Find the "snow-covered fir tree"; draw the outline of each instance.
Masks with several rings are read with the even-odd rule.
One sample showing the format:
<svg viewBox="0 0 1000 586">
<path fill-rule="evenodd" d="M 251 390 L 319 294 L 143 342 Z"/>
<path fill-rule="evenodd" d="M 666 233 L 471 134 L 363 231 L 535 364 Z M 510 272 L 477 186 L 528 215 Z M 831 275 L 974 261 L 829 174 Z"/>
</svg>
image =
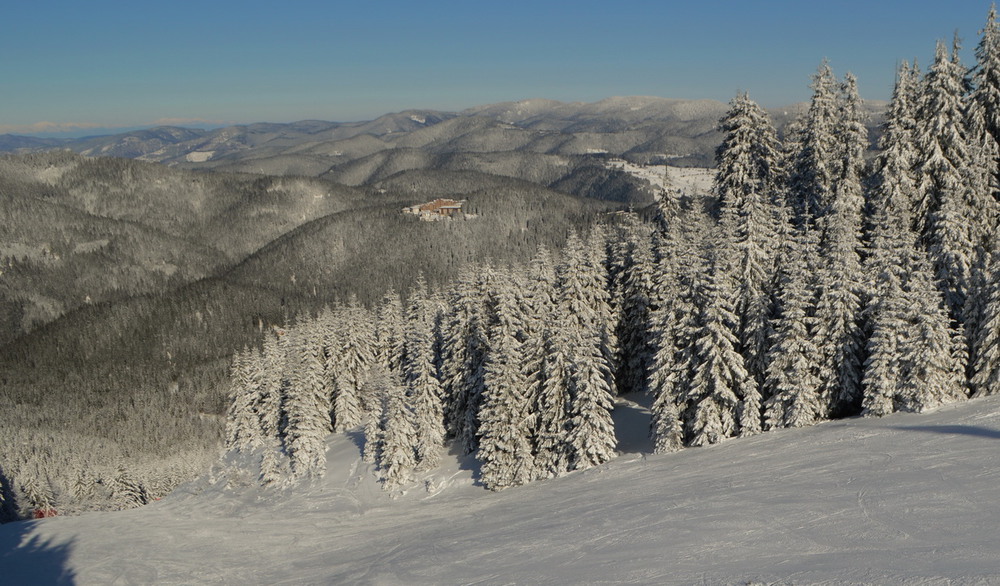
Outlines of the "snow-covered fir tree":
<svg viewBox="0 0 1000 586">
<path fill-rule="evenodd" d="M 560 382 L 565 375 L 565 354 L 560 351 L 552 354 L 554 336 L 558 333 L 555 318 L 557 303 L 557 280 L 555 268 L 549 250 L 540 246 L 529 267 L 523 326 L 525 337 L 522 347 L 523 362 L 522 369 L 525 379 L 525 401 L 533 413 L 531 435 L 535 458 L 533 477 L 544 477 L 566 471 L 562 431 L 565 424 L 565 415 L 568 398 L 565 384 Z"/>
<path fill-rule="evenodd" d="M 391 372 L 381 382 L 381 393 L 385 398 L 381 425 L 382 429 L 380 450 L 378 451 L 377 464 L 384 489 L 388 491 L 399 489 L 412 480 L 414 471 L 417 465 L 416 455 L 414 447 L 417 441 L 413 412 L 408 405 L 405 389 Z"/>
<path fill-rule="evenodd" d="M 404 350 L 403 338 L 404 334 L 404 327 L 402 303 L 400 295 L 395 291 L 391 289 L 384 294 L 377 312 L 376 339 L 376 355 L 378 361 L 383 367 L 399 376 L 402 372 L 402 362 Z"/>
<path fill-rule="evenodd" d="M 333 335 L 327 337 L 327 376 L 335 381 L 333 404 L 334 431 L 343 431 L 362 425 L 369 406 L 363 394 L 363 388 L 366 374 L 376 361 L 376 334 L 374 330 L 373 317 L 365 308 L 359 305 L 356 299 L 352 298 L 348 305 L 338 308 L 334 313 Z"/>
<path fill-rule="evenodd" d="M 996 7 L 994 3 L 990 8 L 976 51 L 977 64 L 974 68 L 971 83 L 973 89 L 967 103 L 967 123 L 970 145 L 974 159 L 974 172 L 978 171 L 977 183 L 983 191 L 979 199 L 988 209 L 989 218 L 982 220 L 986 225 L 986 237 L 991 233 L 991 228 L 996 225 L 998 213 L 997 202 L 1000 198 L 1000 127 L 1000 26 L 997 22 Z"/>
<path fill-rule="evenodd" d="M 442 387 L 436 373 L 434 347 L 434 324 L 437 311 L 422 283 L 411 292 L 406 312 L 405 339 L 405 350 L 403 362 L 403 372 L 407 403 L 413 418 L 414 447 L 417 470 L 425 470 L 436 467 L 440 461 L 440 450 L 444 443 L 445 432 Z"/>
<path fill-rule="evenodd" d="M 586 243 L 574 233 L 568 238 L 564 259 L 558 270 L 559 292 L 556 321 L 559 332 L 552 341 L 562 347 L 555 350 L 566 357 L 566 374 L 564 378 L 569 404 L 565 414 L 568 419 L 566 443 L 568 462 L 571 469 L 583 469 L 605 462 L 613 456 L 616 443 L 610 412 L 613 408 L 611 361 L 613 351 L 608 342 L 610 335 L 610 312 L 606 288 L 607 282 L 603 261 L 593 251 L 604 248 L 594 243 L 603 240 L 603 234 L 597 232 Z"/>
<path fill-rule="evenodd" d="M 980 324 L 974 342 L 975 354 L 970 383 L 975 396 L 980 397 L 1000 393 L 1000 256 L 994 255 L 987 274 L 988 278 L 985 289 L 980 294 L 983 299 L 984 307 Z"/>
<path fill-rule="evenodd" d="M 625 214 L 626 220 L 613 247 L 615 259 L 612 263 L 616 268 L 613 278 L 613 290 L 609 303 L 619 311 L 614 312 L 617 324 L 615 333 L 618 341 L 615 365 L 615 380 L 618 394 L 646 391 L 654 352 L 651 317 L 654 289 L 653 283 L 655 268 L 651 227 L 640 223 L 635 214 Z"/>
<path fill-rule="evenodd" d="M 445 402 L 445 421 L 447 436 L 460 438 L 467 454 L 474 450 L 475 440 L 474 420 L 483 385 L 484 362 L 488 347 L 487 320 L 488 292 L 483 270 L 471 267 L 462 271 L 447 297 L 447 307 L 443 322 L 443 334 L 441 344 L 442 364 L 441 377 Z"/>
<path fill-rule="evenodd" d="M 322 337 L 317 335 L 315 324 L 308 322 L 299 324 L 293 331 L 294 338 L 290 343 L 290 355 L 297 361 L 291 375 L 284 408 L 288 419 L 285 436 L 285 444 L 290 456 L 293 473 L 298 477 L 313 475 L 322 476 L 325 472 L 325 439 L 332 430 L 330 415 L 331 409 L 330 395 L 324 382 L 323 351 Z"/>
<path fill-rule="evenodd" d="M 812 315 L 816 294 L 815 267 L 810 266 L 809 259 L 816 259 L 818 255 L 818 241 L 812 230 L 805 230 L 785 245 L 789 251 L 783 255 L 785 262 L 780 274 L 779 313 L 775 326 L 775 333 L 767 355 L 767 376 L 765 382 L 764 426 L 769 429 L 810 425 L 820 420 L 825 411 L 821 403 L 819 374 L 821 355 L 814 341 L 815 323 Z"/>
<path fill-rule="evenodd" d="M 617 338 L 615 334 L 615 321 L 609 295 L 610 281 L 608 271 L 608 233 L 604 226 L 600 223 L 591 226 L 585 245 L 585 266 L 587 270 L 580 277 L 584 286 L 581 290 L 586 296 L 586 302 L 592 310 L 588 320 L 592 320 L 592 325 L 600 341 L 599 346 L 604 366 L 603 370 L 608 389 L 615 390 L 615 361 L 619 351 Z M 579 322 L 584 326 L 584 321 Z"/>
<path fill-rule="evenodd" d="M 953 318 L 959 319 L 963 316 L 969 276 L 974 259 L 978 229 L 977 209 L 971 204 L 977 199 L 975 173 L 971 167 L 972 159 L 968 142 L 963 100 L 964 90 L 964 70 L 950 56 L 944 42 L 938 42 L 934 62 L 925 78 L 916 119 L 918 194 L 915 210 L 915 222 L 923 244 L 928 250 L 934 264 L 936 277 L 941 283 Z"/>
<path fill-rule="evenodd" d="M 862 211 L 864 204 L 861 180 L 864 166 L 864 152 L 867 146 L 867 131 L 862 123 L 861 103 L 853 77 L 849 73 L 844 83 L 837 126 L 837 180 L 830 198 L 816 222 L 820 230 L 820 252 L 825 262 L 819 274 L 819 295 L 815 311 L 816 343 L 821 354 L 820 371 L 820 396 L 824 417 L 851 412 L 860 398 L 861 364 L 864 340 L 860 324 L 862 305 L 860 295 L 864 281 L 860 263 Z"/>
<path fill-rule="evenodd" d="M 226 420 L 226 447 L 230 450 L 243 450 L 252 449 L 261 443 L 260 426 L 256 406 L 258 400 L 260 381 L 260 370 L 255 362 L 255 358 L 249 347 L 234 354 L 230 370 L 230 405 Z"/>
<path fill-rule="evenodd" d="M 896 410 L 920 412 L 940 405 L 965 399 L 967 395 L 965 373 L 967 358 L 967 346 L 962 332 L 953 326 L 943 296 L 938 289 L 932 274 L 930 261 L 922 251 L 910 252 L 911 260 L 903 265 L 909 267 L 906 286 L 907 304 L 911 312 L 911 330 L 903 339 L 908 343 L 903 348 L 903 359 L 908 369 L 904 378 Z"/>
<path fill-rule="evenodd" d="M 482 405 L 480 412 L 479 438 L 477 456 L 481 463 L 481 480 L 488 489 L 495 490 L 525 484 L 534 478 L 533 436 L 535 412 L 529 400 L 527 377 L 522 365 L 525 336 L 524 305 L 518 294 L 516 281 L 513 274 L 501 274 L 497 282 L 495 317 L 490 335 L 491 349 L 486 359 Z"/>
<path fill-rule="evenodd" d="M 678 233 L 680 223 L 675 215 L 662 225 L 656 240 L 656 271 L 654 279 L 654 296 L 656 307 L 651 318 L 654 325 L 655 350 L 649 376 L 649 386 L 653 396 L 650 434 L 656 453 L 665 453 L 679 450 L 684 444 L 684 432 L 679 405 L 686 393 L 690 379 L 693 343 L 696 333 L 696 312 L 691 296 L 693 289 L 689 283 L 693 269 L 684 266 L 682 259 L 695 255 L 684 248 L 683 240 Z"/>
<path fill-rule="evenodd" d="M 691 380 L 684 401 L 687 407 L 682 414 L 690 446 L 713 444 L 742 433 L 753 433 L 760 428 L 760 412 L 753 412 L 753 405 L 759 405 L 759 393 L 753 378 L 746 370 L 743 358 L 736 350 L 737 339 L 734 331 L 737 326 L 737 319 L 732 307 L 733 295 L 727 284 L 727 278 L 718 267 L 717 262 L 713 262 L 708 274 L 699 286 L 697 331 L 692 350 Z"/>
<path fill-rule="evenodd" d="M 799 227 L 812 222 L 828 205 L 832 198 L 838 172 L 840 149 L 837 134 L 837 122 L 840 117 L 838 99 L 838 85 L 830 65 L 824 60 L 813 77 L 813 93 L 808 110 L 798 122 L 792 143 L 797 147 L 790 162 L 788 191 L 789 201 Z"/>
<path fill-rule="evenodd" d="M 730 102 L 730 108 L 718 127 L 724 134 L 723 142 L 716 151 L 717 173 L 713 188 L 721 203 L 721 222 L 726 232 L 726 245 L 732 252 L 724 255 L 730 265 L 726 270 L 733 278 L 737 298 L 735 307 L 739 320 L 738 334 L 740 350 L 752 375 L 761 384 L 764 376 L 771 292 L 770 288 L 775 276 L 775 253 L 779 244 L 778 220 L 781 214 L 774 209 L 773 193 L 778 190 L 777 182 L 780 148 L 776 133 L 765 112 L 743 92 Z"/>
</svg>

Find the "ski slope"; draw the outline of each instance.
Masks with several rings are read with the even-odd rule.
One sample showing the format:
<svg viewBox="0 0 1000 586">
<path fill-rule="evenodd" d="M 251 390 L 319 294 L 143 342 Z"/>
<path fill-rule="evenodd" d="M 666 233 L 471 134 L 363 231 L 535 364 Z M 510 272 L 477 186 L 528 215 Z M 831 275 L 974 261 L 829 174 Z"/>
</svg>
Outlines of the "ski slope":
<svg viewBox="0 0 1000 586">
<path fill-rule="evenodd" d="M 452 457 L 402 495 L 384 494 L 358 457 L 357 437 L 331 436 L 327 477 L 281 491 L 239 485 L 238 475 L 231 475 L 231 488 L 218 478 L 191 483 L 158 503 L 135 510 L 0 525 L 0 583 L 10 584 L 598 584 L 1000 584 L 1000 397 L 948 406 L 929 414 L 898 414 L 882 419 L 853 419 L 824 423 L 810 428 L 779 431 L 667 455 L 650 455 L 644 436 L 649 414 L 639 405 L 624 401 L 616 411 L 623 455 L 602 467 L 494 494 L 475 484 L 472 460 Z"/>
</svg>

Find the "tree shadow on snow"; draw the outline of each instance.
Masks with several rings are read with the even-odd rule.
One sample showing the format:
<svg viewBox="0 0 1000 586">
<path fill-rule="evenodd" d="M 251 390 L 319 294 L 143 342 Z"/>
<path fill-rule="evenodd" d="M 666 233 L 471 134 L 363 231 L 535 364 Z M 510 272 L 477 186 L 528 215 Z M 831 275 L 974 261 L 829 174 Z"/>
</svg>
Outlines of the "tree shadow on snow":
<svg viewBox="0 0 1000 586">
<path fill-rule="evenodd" d="M 484 487 L 481 480 L 481 463 L 474 452 L 469 454 L 464 453 L 462 442 L 458 440 L 452 440 L 448 446 L 448 454 L 455 457 L 461 470 L 467 471 L 471 472 L 471 476 L 474 486 Z"/>
<path fill-rule="evenodd" d="M 19 521 L 0 525 L 0 582 L 7 586 L 24 586 L 71 585 L 76 583 L 76 575 L 68 566 L 68 560 L 72 547 L 72 542 L 57 544 L 47 542 L 37 535 L 32 535 L 32 531 L 38 523 L 34 521 Z"/>
<path fill-rule="evenodd" d="M 653 447 L 649 432 L 651 418 L 650 405 L 653 399 L 646 393 L 631 393 L 617 398 L 615 408 L 612 414 L 617 442 L 617 451 L 624 454 L 633 453 L 652 453 Z"/>
<path fill-rule="evenodd" d="M 976 426 L 962 425 L 929 425 L 925 426 L 897 426 L 893 429 L 953 435 L 966 435 L 994 439 L 1000 439 L 1000 430 Z"/>
<path fill-rule="evenodd" d="M 366 441 L 366 436 L 362 428 L 354 428 L 343 433 L 352 441 L 358 449 L 359 454 L 363 454 Z"/>
</svg>

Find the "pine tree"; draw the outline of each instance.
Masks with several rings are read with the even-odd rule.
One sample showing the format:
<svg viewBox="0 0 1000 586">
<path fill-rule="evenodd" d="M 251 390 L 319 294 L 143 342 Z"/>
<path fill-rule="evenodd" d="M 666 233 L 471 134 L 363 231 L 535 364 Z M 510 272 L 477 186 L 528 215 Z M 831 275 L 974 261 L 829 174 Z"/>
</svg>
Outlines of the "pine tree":
<svg viewBox="0 0 1000 586">
<path fill-rule="evenodd" d="M 315 326 L 310 323 L 300 323 L 295 330 L 290 353 L 296 360 L 296 368 L 291 374 L 285 409 L 287 413 L 286 446 L 290 454 L 293 473 L 298 477 L 310 475 L 322 476 L 325 471 L 325 438 L 332 430 L 330 415 L 331 407 L 330 396 L 324 383 L 322 347 L 322 340 L 317 334 Z"/>
<path fill-rule="evenodd" d="M 989 396 L 1000 392 L 1000 256 L 994 255 L 988 274 L 989 278 L 986 289 L 981 295 L 984 300 L 984 309 L 982 319 L 974 342 L 975 356 L 970 383 L 975 397 Z"/>
<path fill-rule="evenodd" d="M 382 418 L 382 439 L 378 462 L 383 488 L 388 491 L 399 489 L 412 480 L 417 463 L 414 447 L 417 440 L 413 413 L 407 404 L 406 392 L 402 385 L 390 375 L 385 382 L 384 392 L 385 398 L 385 408 Z"/>
<path fill-rule="evenodd" d="M 488 348 L 486 315 L 488 302 L 486 284 L 481 271 L 467 269 L 461 273 L 448 296 L 447 310 L 443 325 L 442 353 L 443 357 L 441 377 L 445 401 L 445 419 L 447 436 L 458 439 L 468 454 L 475 448 L 475 435 L 474 422 L 481 394 L 485 356 Z"/>
<path fill-rule="evenodd" d="M 260 443 L 258 418 L 255 408 L 259 390 L 259 377 L 255 375 L 254 357 L 248 347 L 241 352 L 234 353 L 230 370 L 230 405 L 226 421 L 226 447 L 230 450 L 246 450 L 251 449 Z"/>
<path fill-rule="evenodd" d="M 485 364 L 483 400 L 480 416 L 478 458 L 482 462 L 481 477 L 484 485 L 492 490 L 525 484 L 534 477 L 534 460 L 532 444 L 534 410 L 529 402 L 527 378 L 522 366 L 525 334 L 523 304 L 517 297 L 512 273 L 498 278 L 497 289 L 496 318 L 490 334 L 492 345 Z"/>
<path fill-rule="evenodd" d="M 435 310 L 423 287 L 419 287 L 411 293 L 406 315 L 405 348 L 403 371 L 407 402 L 413 417 L 415 461 L 418 470 L 426 470 L 436 467 L 440 461 L 440 450 L 443 445 L 445 433 L 441 384 L 436 375 L 433 332 L 435 316 Z"/>
<path fill-rule="evenodd" d="M 334 431 L 340 432 L 363 425 L 365 411 L 362 390 L 366 373 L 375 362 L 375 335 L 372 316 L 358 304 L 356 299 L 352 299 L 348 306 L 338 308 L 333 317 L 334 333 L 327 338 L 327 376 L 335 381 L 335 388 L 333 396 Z"/>
<path fill-rule="evenodd" d="M 735 307 L 739 320 L 738 334 L 740 350 L 752 375 L 761 384 L 764 376 L 771 292 L 770 287 L 775 277 L 775 251 L 778 246 L 780 214 L 771 198 L 776 189 L 780 154 L 776 133 L 765 112 L 743 92 L 731 102 L 730 109 L 720 123 L 720 130 L 726 134 L 715 155 L 718 166 L 714 189 L 721 202 L 721 222 L 727 234 L 726 246 L 732 250 L 724 256 L 730 261 L 726 271 L 735 280 L 737 298 Z"/>
<path fill-rule="evenodd" d="M 646 392 L 653 355 L 651 309 L 653 292 L 654 262 L 650 230 L 633 219 L 624 227 L 618 240 L 616 255 L 621 258 L 613 264 L 618 265 L 615 279 L 617 292 L 613 292 L 609 301 L 620 306 L 616 318 L 617 324 L 616 331 L 618 354 L 615 361 L 617 393 Z"/>
<path fill-rule="evenodd" d="M 797 223 L 800 227 L 810 224 L 828 207 L 833 195 L 838 171 L 840 152 L 837 136 L 837 121 L 840 117 L 837 82 L 828 63 L 824 60 L 813 77 L 813 94 L 809 108 L 797 125 L 794 143 L 798 148 L 791 163 L 789 185 L 789 204 L 795 214 Z"/>
<path fill-rule="evenodd" d="M 752 432 L 759 427 L 759 413 L 751 413 L 757 394 L 756 383 L 746 370 L 743 358 L 736 350 L 736 318 L 731 305 L 732 296 L 726 285 L 726 278 L 714 262 L 699 297 L 698 333 L 693 345 L 692 360 L 692 375 L 686 399 L 687 411 L 683 416 L 692 447 L 711 444 L 742 433 L 741 422 L 748 425 L 747 431 Z"/>
<path fill-rule="evenodd" d="M 982 231 L 977 214 L 983 212 L 977 201 L 977 188 L 965 123 L 963 97 L 965 89 L 964 70 L 949 55 L 944 43 L 938 42 L 934 63 L 926 77 L 917 116 L 916 141 L 918 148 L 918 198 L 915 210 L 915 221 L 923 244 L 930 253 L 937 277 L 941 282 L 953 319 L 959 320 L 963 316 L 970 270 L 974 258 L 977 236 Z"/>
<path fill-rule="evenodd" d="M 767 356 L 766 395 L 764 421 L 766 429 L 812 425 L 825 413 L 820 400 L 820 381 L 818 377 L 821 356 L 813 340 L 815 325 L 812 313 L 816 292 L 814 272 L 808 264 L 808 259 L 817 257 L 817 245 L 815 235 L 807 229 L 788 244 L 789 251 L 784 255 L 786 264 L 781 272 L 779 300 L 780 313 L 775 326 L 775 334 Z"/>
</svg>

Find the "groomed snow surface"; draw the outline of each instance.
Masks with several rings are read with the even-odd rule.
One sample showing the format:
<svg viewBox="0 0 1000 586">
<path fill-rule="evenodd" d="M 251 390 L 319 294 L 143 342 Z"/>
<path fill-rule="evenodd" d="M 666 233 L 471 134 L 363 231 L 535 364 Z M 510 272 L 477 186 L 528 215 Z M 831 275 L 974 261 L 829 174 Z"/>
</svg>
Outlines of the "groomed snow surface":
<svg viewBox="0 0 1000 586">
<path fill-rule="evenodd" d="M 281 491 L 239 485 L 239 474 L 232 474 L 228 489 L 221 473 L 185 486 L 158 503 L 135 510 L 0 525 L 0 584 L 621 584 L 1000 584 L 1000 396 L 953 405 L 928 414 L 897 414 L 881 419 L 852 419 L 775 432 L 666 455 L 651 455 L 645 436 L 649 413 L 637 404 L 623 400 L 615 412 L 623 453 L 610 464 L 494 494 L 477 485 L 471 459 L 452 456 L 402 495 L 384 494 L 360 459 L 357 434 L 331 436 L 327 476 Z"/>
</svg>

